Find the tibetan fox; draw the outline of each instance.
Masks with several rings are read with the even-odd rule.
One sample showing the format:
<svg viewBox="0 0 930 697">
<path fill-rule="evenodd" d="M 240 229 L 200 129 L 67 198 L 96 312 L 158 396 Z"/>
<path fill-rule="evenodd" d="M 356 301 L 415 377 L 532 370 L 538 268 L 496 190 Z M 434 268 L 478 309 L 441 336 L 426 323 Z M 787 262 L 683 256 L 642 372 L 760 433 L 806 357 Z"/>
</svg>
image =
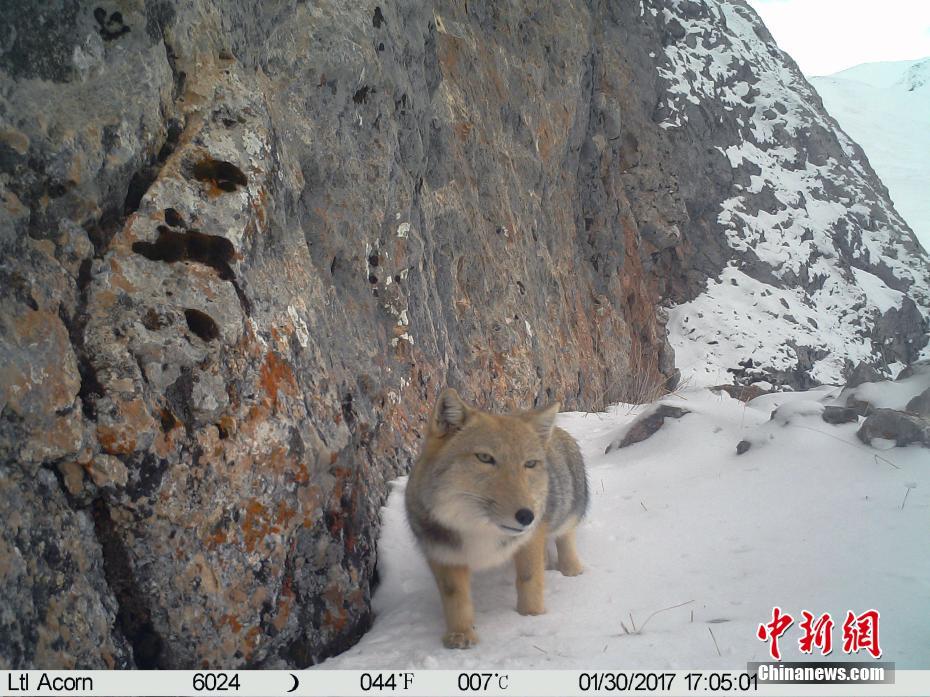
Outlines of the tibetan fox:
<svg viewBox="0 0 930 697">
<path fill-rule="evenodd" d="M 517 611 L 524 615 L 544 614 L 545 549 L 547 537 L 554 536 L 558 553 L 558 569 L 568 577 L 583 572 L 575 547 L 575 528 L 587 510 L 588 488 L 582 455 L 573 437 L 553 424 L 560 404 L 539 410 L 496 415 L 468 407 L 453 389 L 444 390 L 435 406 L 421 453 L 412 470 L 406 490 L 406 512 L 412 531 L 429 563 L 440 592 L 446 623 L 443 644 L 449 648 L 467 648 L 477 643 L 470 588 L 470 571 L 499 565 L 513 557 L 516 568 Z"/>
</svg>

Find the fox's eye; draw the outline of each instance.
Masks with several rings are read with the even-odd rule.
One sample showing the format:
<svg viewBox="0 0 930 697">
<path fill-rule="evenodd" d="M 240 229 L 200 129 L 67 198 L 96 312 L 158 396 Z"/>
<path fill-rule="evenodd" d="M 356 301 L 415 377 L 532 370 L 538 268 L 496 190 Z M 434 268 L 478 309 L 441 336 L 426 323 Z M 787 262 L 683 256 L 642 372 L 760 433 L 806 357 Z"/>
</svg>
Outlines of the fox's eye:
<svg viewBox="0 0 930 697">
<path fill-rule="evenodd" d="M 480 462 L 491 464 L 496 464 L 496 461 L 494 457 L 486 453 L 475 453 L 475 455 Z"/>
<path fill-rule="evenodd" d="M 531 469 L 536 467 L 539 463 L 539 461 L 537 460 L 530 460 L 526 462 L 525 462 L 524 466 Z"/>
</svg>

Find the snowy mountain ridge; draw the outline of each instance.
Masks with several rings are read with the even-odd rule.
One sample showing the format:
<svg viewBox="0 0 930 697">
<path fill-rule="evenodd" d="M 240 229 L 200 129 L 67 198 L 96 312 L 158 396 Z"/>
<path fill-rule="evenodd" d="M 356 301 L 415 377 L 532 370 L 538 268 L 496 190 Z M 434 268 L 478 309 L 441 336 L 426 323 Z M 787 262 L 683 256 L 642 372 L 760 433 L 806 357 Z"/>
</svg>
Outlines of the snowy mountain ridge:
<svg viewBox="0 0 930 697">
<path fill-rule="evenodd" d="M 660 126 L 672 132 L 697 119 L 707 119 L 711 109 L 723 109 L 738 126 L 717 147 L 727 158 L 734 174 L 729 196 L 722 202 L 717 219 L 727 245 L 724 272 L 708 280 L 705 291 L 673 308 L 669 324 L 670 338 L 684 376 L 704 385 L 728 380 L 727 373 L 752 360 L 743 378 L 804 386 L 820 383 L 838 384 L 851 364 L 864 361 L 891 372 L 918 357 L 927 342 L 927 320 L 930 310 L 930 262 L 905 221 L 895 209 L 861 149 L 822 108 L 819 97 L 790 58 L 779 50 L 752 8 L 739 2 L 673 0 L 644 7 L 676 30 L 681 39 L 665 46 L 665 63 L 656 70 L 669 83 Z"/>
<path fill-rule="evenodd" d="M 855 66 L 841 70 L 829 75 L 813 76 L 810 81 L 816 86 L 818 81 L 826 79 L 838 79 L 862 83 L 874 88 L 893 88 L 911 91 L 922 88 L 930 82 L 930 57 L 925 57 L 912 60 L 894 61 L 884 61 L 859 64 Z"/>
<path fill-rule="evenodd" d="M 830 75 L 811 78 L 828 111 L 864 150 L 871 164 L 887 186 L 895 206 L 913 230 L 925 250 L 930 249 L 930 200 L 927 183 L 930 178 L 930 165 L 927 158 L 930 146 L 930 58 L 913 61 L 865 64 Z"/>
<path fill-rule="evenodd" d="M 856 81 L 875 87 L 890 87 L 902 81 L 902 76 L 913 66 L 926 59 L 922 59 L 894 61 L 885 61 L 862 63 L 839 71 L 830 75 L 812 77 L 812 81 L 825 77 Z"/>
<path fill-rule="evenodd" d="M 899 84 L 909 91 L 923 90 L 927 90 L 930 85 L 930 58 L 925 58 L 915 63 L 908 68 L 906 73 Z"/>
</svg>

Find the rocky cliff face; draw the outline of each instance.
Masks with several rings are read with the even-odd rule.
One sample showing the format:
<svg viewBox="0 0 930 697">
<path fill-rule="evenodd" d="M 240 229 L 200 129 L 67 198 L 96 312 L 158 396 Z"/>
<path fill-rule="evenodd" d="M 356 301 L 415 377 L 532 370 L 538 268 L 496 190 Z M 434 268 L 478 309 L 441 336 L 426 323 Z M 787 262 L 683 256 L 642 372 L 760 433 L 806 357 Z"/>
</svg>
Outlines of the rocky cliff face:
<svg viewBox="0 0 930 697">
<path fill-rule="evenodd" d="M 865 346 L 891 346 L 903 363 L 925 344 L 926 263 L 861 154 L 822 113 L 815 97 L 745 5 L 712 2 L 534 3 L 252 3 L 162 0 L 140 3 L 23 2 L 5 14 L 0 32 L 0 372 L 0 580 L 13 591 L 0 605 L 0 661 L 9 666 L 92 667 L 306 666 L 349 645 L 370 623 L 369 599 L 376 577 L 374 546 L 386 481 L 408 468 L 432 397 L 447 382 L 484 407 L 504 408 L 559 399 L 571 409 L 646 397 L 676 375 L 662 302 L 702 301 L 722 274 L 738 273 L 825 310 L 816 293 L 867 272 L 900 294 L 900 304 L 876 314 L 869 299 L 842 325 Z M 825 227 L 791 225 L 800 207 L 846 211 Z M 777 245 L 792 234 L 808 253 L 797 263 Z M 769 98 L 771 70 L 785 76 L 778 89 L 789 103 Z M 781 171 L 803 171 L 806 190 L 790 186 Z M 806 338 L 795 350 L 822 351 Z"/>
</svg>

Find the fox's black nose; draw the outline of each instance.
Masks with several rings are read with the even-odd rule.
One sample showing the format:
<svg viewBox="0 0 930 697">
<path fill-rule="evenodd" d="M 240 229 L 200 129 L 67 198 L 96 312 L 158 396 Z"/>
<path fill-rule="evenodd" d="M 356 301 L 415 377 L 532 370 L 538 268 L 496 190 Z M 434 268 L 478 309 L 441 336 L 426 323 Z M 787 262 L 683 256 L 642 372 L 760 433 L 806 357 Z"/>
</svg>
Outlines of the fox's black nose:
<svg viewBox="0 0 930 697">
<path fill-rule="evenodd" d="M 534 519 L 534 515 L 532 511 L 526 508 L 522 508 L 516 512 L 515 517 L 516 519 L 521 525 L 526 526 L 530 525 Z"/>
</svg>

